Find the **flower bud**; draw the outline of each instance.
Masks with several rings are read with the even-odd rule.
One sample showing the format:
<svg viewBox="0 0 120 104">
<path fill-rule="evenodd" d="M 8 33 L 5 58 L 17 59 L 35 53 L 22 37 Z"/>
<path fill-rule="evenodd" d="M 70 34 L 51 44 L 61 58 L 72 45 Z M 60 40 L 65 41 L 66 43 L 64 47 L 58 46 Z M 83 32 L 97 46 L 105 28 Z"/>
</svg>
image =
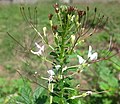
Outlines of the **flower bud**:
<svg viewBox="0 0 120 104">
<path fill-rule="evenodd" d="M 56 3 L 52 6 L 55 8 L 59 8 L 59 4 Z"/>
<path fill-rule="evenodd" d="M 43 31 L 45 38 L 47 35 L 46 34 L 47 28 L 45 27 L 43 27 Z"/>
<path fill-rule="evenodd" d="M 52 28 L 53 24 L 52 20 L 48 21 L 50 22 L 50 25 Z"/>
<path fill-rule="evenodd" d="M 74 14 L 71 18 L 72 23 L 73 22 L 75 17 L 75 16 Z"/>
<path fill-rule="evenodd" d="M 89 11 L 89 6 L 87 6 L 87 11 Z"/>
<path fill-rule="evenodd" d="M 81 32 L 84 33 L 85 29 L 86 28 L 81 28 Z"/>
<path fill-rule="evenodd" d="M 71 41 L 73 45 L 75 40 L 75 35 L 71 35 Z"/>
</svg>

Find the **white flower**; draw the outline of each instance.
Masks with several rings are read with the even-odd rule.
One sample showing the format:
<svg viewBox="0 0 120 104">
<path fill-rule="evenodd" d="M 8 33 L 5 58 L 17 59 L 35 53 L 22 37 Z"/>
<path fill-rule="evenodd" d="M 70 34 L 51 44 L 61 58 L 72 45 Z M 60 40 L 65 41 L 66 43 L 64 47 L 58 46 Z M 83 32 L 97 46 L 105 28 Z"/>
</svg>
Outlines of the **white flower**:
<svg viewBox="0 0 120 104">
<path fill-rule="evenodd" d="M 41 46 L 37 43 L 35 42 L 36 47 L 39 49 L 37 52 L 31 50 L 31 54 L 32 53 L 39 56 L 40 54 L 41 56 L 44 51 L 44 46 L 45 45 Z"/>
<path fill-rule="evenodd" d="M 90 60 L 96 60 L 98 56 L 98 53 L 96 52 L 92 54 L 90 58 Z"/>
<path fill-rule="evenodd" d="M 54 76 L 55 74 L 53 70 L 49 70 L 47 71 L 49 75 L 50 76 Z"/>
<path fill-rule="evenodd" d="M 98 53 L 96 52 L 92 53 L 92 48 L 93 47 L 89 46 L 88 57 L 88 59 L 92 60 L 96 60 L 98 56 Z M 82 59 L 84 58 L 78 55 L 77 56 L 79 60 L 79 64 L 83 64 L 87 61 L 84 59 Z M 89 64 L 88 65 L 89 67 Z"/>
<path fill-rule="evenodd" d="M 88 57 L 89 58 L 91 59 L 89 60 L 96 60 L 98 56 L 98 53 L 96 52 L 92 53 L 92 48 L 93 47 L 89 46 Z"/>
<path fill-rule="evenodd" d="M 50 84 L 51 81 L 53 81 L 53 78 L 55 74 L 53 70 L 49 70 L 47 71 L 49 75 L 49 80 L 48 78 Z"/>
<path fill-rule="evenodd" d="M 86 62 L 87 61 L 80 56 L 78 54 L 77 56 L 79 60 L 79 64 L 82 64 Z"/>
<path fill-rule="evenodd" d="M 57 65 L 54 67 L 58 70 L 61 66 L 60 65 Z"/>
</svg>

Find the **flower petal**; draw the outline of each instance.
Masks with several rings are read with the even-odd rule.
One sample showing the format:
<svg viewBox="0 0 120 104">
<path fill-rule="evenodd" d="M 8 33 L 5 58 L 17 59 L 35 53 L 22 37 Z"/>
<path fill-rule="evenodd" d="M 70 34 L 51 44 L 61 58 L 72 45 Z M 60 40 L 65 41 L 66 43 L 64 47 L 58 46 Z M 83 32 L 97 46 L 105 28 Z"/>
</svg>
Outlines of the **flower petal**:
<svg viewBox="0 0 120 104">
<path fill-rule="evenodd" d="M 41 56 L 41 51 L 36 52 L 31 50 L 31 54 L 32 53 L 39 56 L 40 54 Z"/>
<path fill-rule="evenodd" d="M 39 51 L 36 52 L 31 50 L 31 54 L 32 53 L 39 56 L 40 55 L 42 55 L 42 52 L 40 48 Z"/>
<path fill-rule="evenodd" d="M 36 47 L 40 50 L 36 51 L 32 51 L 31 49 L 31 53 L 35 54 L 39 56 L 40 54 L 41 56 L 43 51 L 44 53 L 44 44 L 42 47 L 37 43 L 35 42 Z"/>
<path fill-rule="evenodd" d="M 47 71 L 50 76 L 56 75 L 55 74 L 53 70 L 49 70 Z"/>
<path fill-rule="evenodd" d="M 93 47 L 89 46 L 88 57 L 89 59 L 91 57 L 92 53 L 92 48 Z"/>
<path fill-rule="evenodd" d="M 40 50 L 44 52 L 44 45 L 43 45 Z"/>
<path fill-rule="evenodd" d="M 35 42 L 36 47 L 40 49 L 41 47 L 39 44 Z"/>
<path fill-rule="evenodd" d="M 77 56 L 79 60 L 79 64 L 82 64 L 86 62 L 87 61 L 80 56 L 78 54 Z"/>
<path fill-rule="evenodd" d="M 97 52 L 93 53 L 90 57 L 90 60 L 96 60 L 98 57 L 98 53 Z"/>
</svg>

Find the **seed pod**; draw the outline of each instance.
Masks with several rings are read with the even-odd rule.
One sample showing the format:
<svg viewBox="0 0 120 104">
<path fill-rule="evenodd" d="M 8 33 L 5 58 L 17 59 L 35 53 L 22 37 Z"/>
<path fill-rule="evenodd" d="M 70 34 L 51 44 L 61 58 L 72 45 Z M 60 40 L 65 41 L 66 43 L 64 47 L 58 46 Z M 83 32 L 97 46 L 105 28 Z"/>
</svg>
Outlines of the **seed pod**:
<svg viewBox="0 0 120 104">
<path fill-rule="evenodd" d="M 87 11 L 89 11 L 89 6 L 87 6 Z"/>
<path fill-rule="evenodd" d="M 57 29 L 57 25 L 53 25 L 52 28 L 53 33 L 56 33 Z"/>
<path fill-rule="evenodd" d="M 94 9 L 95 13 L 97 12 L 97 8 L 95 6 L 95 11 Z"/>
<path fill-rule="evenodd" d="M 68 9 L 68 13 L 72 13 L 75 9 L 73 6 L 69 6 Z"/>
<path fill-rule="evenodd" d="M 53 14 L 49 14 L 48 16 L 49 20 L 52 20 Z"/>
</svg>

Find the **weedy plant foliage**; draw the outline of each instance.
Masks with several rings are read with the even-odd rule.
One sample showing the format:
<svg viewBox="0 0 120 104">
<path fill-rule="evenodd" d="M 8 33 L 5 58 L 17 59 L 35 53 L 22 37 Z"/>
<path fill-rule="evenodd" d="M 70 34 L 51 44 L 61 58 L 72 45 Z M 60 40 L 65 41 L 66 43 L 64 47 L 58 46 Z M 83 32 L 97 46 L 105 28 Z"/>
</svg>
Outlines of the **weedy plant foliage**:
<svg viewBox="0 0 120 104">
<path fill-rule="evenodd" d="M 99 53 L 93 49 L 91 45 L 88 46 L 88 51 L 85 56 L 81 56 L 80 54 L 77 54 L 82 52 L 82 50 L 78 50 L 77 46 L 81 45 L 98 30 L 105 27 L 104 26 L 108 19 L 103 16 L 97 15 L 97 10 L 95 7 L 93 14 L 90 13 L 89 7 L 87 7 L 85 11 L 83 10 L 79 10 L 78 8 L 71 6 L 61 5 L 60 7 L 57 3 L 53 5 L 54 9 L 54 14 L 49 14 L 48 17 L 50 25 L 52 32 L 52 45 L 48 37 L 47 30 L 49 30 L 45 27 L 43 27 L 43 34 L 40 34 L 33 24 L 29 23 L 30 25 L 37 33 L 42 40 L 42 44 L 40 45 L 36 40 L 35 45 L 36 49 L 31 49 L 30 52 L 35 55 L 42 58 L 42 60 L 47 62 L 51 64 L 53 66 L 48 69 L 47 74 L 48 72 L 48 77 L 42 76 L 39 77 L 47 82 L 47 87 L 44 86 L 36 81 L 35 83 L 39 85 L 40 87 L 33 92 L 32 92 L 31 88 L 27 86 L 22 89 L 19 97 L 16 98 L 18 99 L 13 100 L 18 104 L 81 104 L 81 98 L 84 98 L 91 95 L 108 92 L 106 91 L 98 92 L 97 89 L 94 91 L 89 90 L 84 92 L 80 90 L 77 87 L 74 83 L 76 80 L 74 76 L 83 72 L 87 67 L 88 70 L 90 66 L 95 63 L 99 61 L 105 60 L 110 57 L 101 58 L 99 57 Z M 70 62 L 72 64 L 74 60 L 71 57 L 73 54 L 77 60 L 78 64 L 76 65 L 71 66 Z M 48 50 L 50 50 L 47 56 L 44 55 L 45 51 L 47 51 L 47 48 L 51 48 Z M 47 59 L 50 54 L 51 59 Z M 36 77 L 37 76 L 38 72 L 35 72 Z"/>
</svg>

